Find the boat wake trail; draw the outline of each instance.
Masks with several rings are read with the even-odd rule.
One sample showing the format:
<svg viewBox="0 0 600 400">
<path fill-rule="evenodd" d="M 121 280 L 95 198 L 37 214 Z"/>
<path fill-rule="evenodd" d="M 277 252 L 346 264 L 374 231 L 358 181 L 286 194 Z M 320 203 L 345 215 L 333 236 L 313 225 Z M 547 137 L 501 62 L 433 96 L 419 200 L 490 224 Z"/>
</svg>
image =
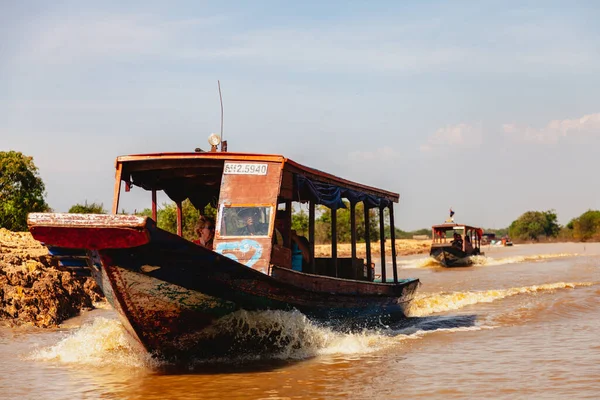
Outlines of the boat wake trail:
<svg viewBox="0 0 600 400">
<path fill-rule="evenodd" d="M 495 259 L 495 258 L 484 256 L 475 256 L 471 257 L 474 266 L 489 266 L 509 264 L 527 262 L 537 262 L 544 261 L 557 258 L 574 257 L 579 255 L 576 253 L 557 253 L 555 254 L 540 254 L 524 256 L 515 256 Z"/>
<path fill-rule="evenodd" d="M 591 286 L 596 283 L 590 282 L 569 283 L 561 282 L 553 283 L 514 288 L 482 291 L 456 292 L 443 292 L 431 294 L 423 293 L 417 294 L 408 310 L 409 316 L 415 317 L 428 316 L 437 313 L 454 310 L 479 303 L 487 303 L 513 296 L 523 294 L 534 294 L 539 292 L 560 290 L 561 289 L 571 289 L 581 286 Z"/>
<path fill-rule="evenodd" d="M 472 266 L 492 266 L 510 264 L 528 262 L 539 262 L 557 258 L 572 257 L 580 255 L 576 253 L 557 253 L 555 254 L 541 254 L 522 256 L 515 256 L 499 258 L 494 258 L 482 255 L 478 256 L 471 256 L 470 258 L 473 263 Z M 440 263 L 431 257 L 425 257 L 408 261 L 399 261 L 399 268 L 404 269 L 430 268 L 435 267 L 441 267 Z"/>
<path fill-rule="evenodd" d="M 547 284 L 496 290 L 418 294 L 408 312 L 409 318 L 387 324 L 382 323 L 366 326 L 341 327 L 334 324 L 326 325 L 315 323 L 298 311 L 267 311 L 253 312 L 241 310 L 220 319 L 210 328 L 187 339 L 198 342 L 196 348 L 186 343 L 187 353 L 184 362 L 187 367 L 199 370 L 211 364 L 228 365 L 276 360 L 301 360 L 324 355 L 362 355 L 377 352 L 409 340 L 419 339 L 434 332 L 453 332 L 492 329 L 472 314 L 448 315 L 435 315 L 444 312 L 456 310 L 479 303 L 487 303 L 517 295 L 533 294 L 593 285 L 593 282 L 569 283 L 560 282 Z M 129 338 L 119 320 L 97 317 L 89 323 L 71 330 L 56 345 L 34 351 L 29 357 L 36 360 L 63 363 L 84 364 L 102 367 L 162 368 L 173 364 L 173 360 L 158 360 L 145 353 L 141 353 L 129 345 Z"/>
</svg>

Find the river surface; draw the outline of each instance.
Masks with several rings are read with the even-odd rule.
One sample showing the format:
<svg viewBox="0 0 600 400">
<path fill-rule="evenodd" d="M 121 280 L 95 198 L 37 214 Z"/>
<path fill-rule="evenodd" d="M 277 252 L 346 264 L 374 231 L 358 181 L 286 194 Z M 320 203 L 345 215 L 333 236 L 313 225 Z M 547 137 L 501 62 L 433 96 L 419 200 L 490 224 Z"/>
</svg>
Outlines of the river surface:
<svg viewBox="0 0 600 400">
<path fill-rule="evenodd" d="M 0 398 L 15 399 L 324 399 L 340 398 L 361 399 L 481 399 L 600 399 L 600 244 L 537 244 L 502 248 L 486 247 L 473 267 L 445 269 L 423 256 L 399 257 L 399 277 L 419 277 L 422 283 L 408 320 L 390 326 L 383 325 L 341 333 L 313 323 L 297 312 L 242 313 L 246 332 L 260 336 L 276 330 L 281 347 L 271 356 L 241 353 L 219 359 L 174 366 L 159 362 L 132 348 L 115 313 L 105 304 L 65 323 L 60 329 L 0 328 Z"/>
</svg>

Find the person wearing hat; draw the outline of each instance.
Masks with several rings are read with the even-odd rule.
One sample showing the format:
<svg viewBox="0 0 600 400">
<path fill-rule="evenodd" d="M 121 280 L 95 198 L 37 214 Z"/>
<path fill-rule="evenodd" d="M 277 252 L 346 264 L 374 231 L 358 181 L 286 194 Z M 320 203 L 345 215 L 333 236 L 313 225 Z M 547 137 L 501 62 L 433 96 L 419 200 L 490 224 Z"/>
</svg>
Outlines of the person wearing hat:
<svg viewBox="0 0 600 400">
<path fill-rule="evenodd" d="M 241 228 L 238 234 L 244 236 L 266 235 L 267 233 L 266 224 L 260 223 L 259 218 L 258 210 L 254 208 L 249 207 L 239 212 L 241 213 L 237 214 L 241 217 L 245 225 Z"/>
<path fill-rule="evenodd" d="M 463 241 L 461 236 L 459 233 L 455 232 L 454 235 L 454 240 L 451 242 L 452 246 L 462 249 L 463 245 Z"/>
</svg>

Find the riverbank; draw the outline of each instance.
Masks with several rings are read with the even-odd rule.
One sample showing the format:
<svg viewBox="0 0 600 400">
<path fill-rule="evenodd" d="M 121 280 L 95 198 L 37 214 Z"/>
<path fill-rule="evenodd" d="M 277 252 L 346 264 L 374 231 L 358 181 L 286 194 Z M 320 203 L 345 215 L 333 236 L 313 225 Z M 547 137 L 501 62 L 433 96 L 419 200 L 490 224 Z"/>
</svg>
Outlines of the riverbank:
<svg viewBox="0 0 600 400">
<path fill-rule="evenodd" d="M 33 238 L 29 232 L 12 232 L 0 227 L 0 321 L 10 325 L 33 325 L 39 327 L 55 327 L 65 320 L 77 315 L 82 309 L 93 309 L 93 302 L 98 301 L 104 297 L 93 279 L 85 277 L 77 277 L 66 271 L 61 271 L 51 258 L 46 248 Z"/>
<path fill-rule="evenodd" d="M 417 254 L 428 254 L 431 244 L 429 240 L 402 239 L 403 240 L 396 240 L 396 250 L 397 256 L 405 256 Z M 331 244 L 324 244 L 322 245 L 315 245 L 315 257 L 327 257 L 331 256 Z M 349 243 L 337 244 L 337 253 L 338 257 L 350 257 L 351 253 L 351 246 Z M 357 243 L 357 258 L 366 258 L 366 247 L 365 243 Z M 372 242 L 370 245 L 372 256 L 379 256 L 381 252 L 380 242 Z M 391 240 L 386 240 L 385 247 L 386 255 L 391 256 Z"/>
</svg>

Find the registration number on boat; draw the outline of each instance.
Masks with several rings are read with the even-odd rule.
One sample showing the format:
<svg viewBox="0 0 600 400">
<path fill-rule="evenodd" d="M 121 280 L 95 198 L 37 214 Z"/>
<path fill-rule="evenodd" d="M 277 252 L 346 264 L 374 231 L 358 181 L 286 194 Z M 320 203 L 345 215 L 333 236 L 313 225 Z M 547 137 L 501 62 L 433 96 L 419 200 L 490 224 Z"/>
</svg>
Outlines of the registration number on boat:
<svg viewBox="0 0 600 400">
<path fill-rule="evenodd" d="M 267 164 L 251 163 L 225 163 L 224 170 L 224 174 L 230 174 L 253 175 L 267 175 Z"/>
</svg>

